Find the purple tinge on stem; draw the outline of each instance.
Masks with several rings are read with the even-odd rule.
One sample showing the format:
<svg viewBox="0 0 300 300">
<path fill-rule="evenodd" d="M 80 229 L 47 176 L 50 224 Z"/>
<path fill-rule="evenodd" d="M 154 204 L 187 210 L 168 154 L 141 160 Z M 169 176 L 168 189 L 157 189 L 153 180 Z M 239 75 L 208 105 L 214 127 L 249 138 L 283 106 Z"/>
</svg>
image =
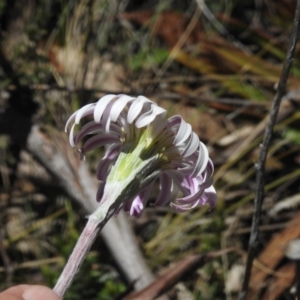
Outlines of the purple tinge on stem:
<svg viewBox="0 0 300 300">
<path fill-rule="evenodd" d="M 214 169 L 213 164 L 209 157 L 207 148 L 193 131 L 191 125 L 187 123 L 178 115 L 165 119 L 166 111 L 155 103 L 143 96 L 135 97 L 124 95 L 106 95 L 96 103 L 86 105 L 74 113 L 67 122 L 66 130 L 73 121 L 69 136 L 70 144 L 77 149 L 83 159 L 86 153 L 99 147 L 106 146 L 104 156 L 100 161 L 97 170 L 97 178 L 101 183 L 97 195 L 97 201 L 101 200 L 106 181 L 112 166 L 118 158 L 119 154 L 133 145 L 137 145 L 141 142 L 145 144 L 145 150 L 148 156 L 152 154 L 157 176 L 160 180 L 160 191 L 154 205 L 163 206 L 169 204 L 178 211 L 184 211 L 207 204 L 214 208 L 216 201 L 216 192 L 212 184 L 212 177 Z M 140 216 L 147 203 L 153 184 L 153 180 L 140 187 L 140 191 L 125 202 L 123 206 L 124 210 L 135 216 Z M 93 115 L 94 120 L 88 119 L 87 123 L 74 133 L 75 126 L 80 124 L 80 120 Z M 182 196 L 178 198 L 174 197 L 174 193 L 179 189 Z M 147 142 L 144 134 L 147 129 Z"/>
</svg>

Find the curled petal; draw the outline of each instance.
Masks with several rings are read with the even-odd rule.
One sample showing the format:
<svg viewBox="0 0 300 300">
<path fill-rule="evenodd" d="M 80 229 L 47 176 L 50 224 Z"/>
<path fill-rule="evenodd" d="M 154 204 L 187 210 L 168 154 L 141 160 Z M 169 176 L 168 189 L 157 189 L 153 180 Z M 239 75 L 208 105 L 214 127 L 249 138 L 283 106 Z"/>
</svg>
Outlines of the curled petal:
<svg viewBox="0 0 300 300">
<path fill-rule="evenodd" d="M 157 115 L 154 122 L 151 125 L 151 133 L 154 141 L 155 140 L 159 140 L 161 139 L 166 140 L 164 139 L 171 135 L 171 133 L 170 132 L 166 130 L 165 113 L 163 113 L 158 115 Z"/>
<path fill-rule="evenodd" d="M 178 169 L 179 172 L 186 176 L 189 176 L 191 173 L 193 169 L 193 166 L 192 166 L 188 164 L 184 166 L 179 168 Z"/>
<path fill-rule="evenodd" d="M 70 143 L 72 147 L 76 147 L 76 145 L 74 141 L 74 129 L 76 125 L 75 123 L 74 123 L 71 128 L 69 136 L 69 143 Z"/>
<path fill-rule="evenodd" d="M 207 203 L 209 204 L 211 208 L 215 207 L 217 200 L 217 196 L 215 188 L 212 185 L 206 189 L 202 197 L 203 201 L 203 203 Z"/>
<path fill-rule="evenodd" d="M 69 131 L 68 130 L 68 128 L 70 124 L 75 118 L 78 111 L 77 111 L 73 113 L 69 118 L 66 123 L 65 128 L 65 132 Z"/>
<path fill-rule="evenodd" d="M 121 145 L 119 144 L 111 144 L 113 145 L 109 146 L 105 152 L 104 158 L 110 159 L 114 159 L 117 155 L 119 152 L 121 148 Z"/>
<path fill-rule="evenodd" d="M 154 120 L 156 116 L 162 114 L 166 114 L 166 110 L 155 105 L 151 105 L 151 109 L 147 112 L 140 116 L 137 120 L 135 124 L 137 128 L 141 128 L 148 125 Z"/>
<path fill-rule="evenodd" d="M 76 113 L 75 122 L 77 124 L 79 124 L 80 120 L 84 117 L 89 115 L 93 113 L 95 106 L 95 104 L 88 104 L 78 111 L 77 115 Z"/>
<path fill-rule="evenodd" d="M 124 210 L 130 213 L 130 215 L 137 217 L 140 217 L 149 197 L 150 192 L 152 188 L 152 184 L 151 184 L 136 196 L 133 200 L 129 201 L 126 202 L 124 206 Z"/>
<path fill-rule="evenodd" d="M 205 193 L 213 191 L 208 189 L 212 186 L 212 177 L 207 177 L 203 178 L 202 176 L 192 178 L 192 177 L 185 178 L 182 183 L 189 192 L 186 196 L 182 198 L 176 199 L 176 203 L 180 204 L 181 205 L 189 204 L 191 205 L 197 201 L 202 205 L 206 203 Z"/>
<path fill-rule="evenodd" d="M 176 203 L 184 205 L 187 204 L 192 204 L 200 199 L 203 194 L 205 190 L 201 188 L 197 191 L 197 192 L 193 194 L 189 194 L 189 195 L 182 198 L 180 198 L 176 199 Z"/>
<path fill-rule="evenodd" d="M 207 165 L 209 157 L 208 151 L 205 145 L 201 142 L 199 144 L 199 149 L 197 163 L 196 161 L 195 167 L 191 175 L 191 176 L 195 176 L 194 177 L 203 172 Z"/>
<path fill-rule="evenodd" d="M 110 129 L 111 119 L 110 115 L 112 106 L 113 104 L 113 102 L 109 102 L 104 112 L 103 113 L 101 121 L 102 125 L 102 127 L 105 133 L 109 133 Z"/>
<path fill-rule="evenodd" d="M 108 173 L 109 168 L 111 164 L 112 164 L 120 149 L 120 145 L 118 144 L 113 144 L 106 150 L 105 155 L 99 163 L 97 168 L 96 171 L 96 175 L 97 179 L 103 182 L 106 180 Z"/>
<path fill-rule="evenodd" d="M 102 199 L 104 191 L 105 184 L 104 183 L 100 183 L 100 184 L 97 191 L 96 197 L 96 201 L 100 203 Z"/>
<path fill-rule="evenodd" d="M 133 122 L 142 111 L 146 107 L 145 104 L 153 103 L 152 101 L 147 98 L 143 96 L 139 96 L 131 105 L 128 112 L 127 118 L 127 122 L 130 124 L 134 123 Z M 148 107 L 149 110 L 149 105 L 147 105 Z"/>
<path fill-rule="evenodd" d="M 189 189 L 188 189 L 186 184 L 185 183 L 186 178 L 183 174 L 179 172 L 169 170 L 164 172 L 169 175 L 177 186 L 181 192 L 185 195 L 189 194 Z"/>
<path fill-rule="evenodd" d="M 177 146 L 185 141 L 191 135 L 192 131 L 191 125 L 187 123 L 182 119 L 181 118 L 181 123 L 175 138 L 174 142 L 175 146 Z"/>
<path fill-rule="evenodd" d="M 190 210 L 194 208 L 199 205 L 199 201 L 195 201 L 192 205 L 190 204 L 182 205 L 178 205 L 174 203 L 170 203 L 170 206 L 174 208 L 175 209 L 180 212 L 184 212 L 188 210 Z"/>
<path fill-rule="evenodd" d="M 112 160 L 107 159 L 104 158 L 99 162 L 98 166 L 96 170 L 96 175 L 97 179 L 101 182 L 104 182 L 106 179 L 108 175 L 108 171 L 110 166 L 112 162 Z"/>
<path fill-rule="evenodd" d="M 73 132 L 71 133 L 70 131 L 70 138 L 72 134 L 72 136 L 74 145 L 73 147 L 74 147 L 86 136 L 92 134 L 104 134 L 102 129 L 102 125 L 100 121 L 100 123 L 93 122 L 95 121 L 91 121 L 84 125 L 81 130 L 76 133 L 73 138 Z M 110 131 L 110 132 L 115 134 L 119 136 L 123 135 L 122 134 L 120 127 L 115 124 L 111 124 Z"/>
<path fill-rule="evenodd" d="M 187 157 L 193 154 L 197 149 L 199 145 L 199 139 L 196 133 L 192 132 L 190 139 L 186 147 L 182 153 L 181 154 L 185 157 Z"/>
<path fill-rule="evenodd" d="M 170 129 L 177 125 L 180 125 L 182 119 L 181 116 L 177 115 L 170 117 L 167 121 L 167 125 L 169 129 L 170 127 Z"/>
<path fill-rule="evenodd" d="M 127 104 L 131 101 L 135 99 L 134 98 L 126 95 L 121 95 L 114 103 L 112 108 L 111 111 L 111 121 L 116 122 L 119 116 L 124 109 Z"/>
<path fill-rule="evenodd" d="M 129 213 L 130 213 L 131 216 L 134 216 L 139 217 L 141 214 L 144 208 L 144 205 L 143 200 L 141 195 L 139 193 L 132 202 Z"/>
<path fill-rule="evenodd" d="M 108 104 L 114 99 L 116 98 L 116 95 L 110 94 L 101 98 L 96 104 L 94 111 L 94 118 L 95 122 L 100 122 L 103 114 L 106 109 Z"/>
<path fill-rule="evenodd" d="M 209 159 L 207 165 L 207 169 L 206 167 L 208 174 L 208 176 L 211 177 L 213 176 L 214 170 L 214 166 L 212 161 L 210 160 L 212 159 Z"/>
<path fill-rule="evenodd" d="M 87 135 L 96 133 L 100 133 L 102 132 L 102 128 L 100 124 L 93 121 L 91 122 L 89 122 L 82 127 L 80 131 L 79 131 L 74 135 L 74 139 L 73 140 L 75 145 L 76 145 Z M 70 134 L 71 136 L 71 133 Z"/>
<path fill-rule="evenodd" d="M 158 196 L 154 204 L 157 206 L 164 206 L 168 203 L 169 203 L 171 195 L 172 195 L 173 187 L 173 180 L 164 172 L 163 171 L 160 175 L 160 191 Z"/>
<path fill-rule="evenodd" d="M 82 148 L 82 153 L 85 153 L 94 149 L 102 146 L 108 144 L 116 143 L 120 143 L 118 136 L 111 134 L 107 135 L 97 135 L 92 137 L 86 141 Z"/>
<path fill-rule="evenodd" d="M 65 130 L 67 133 L 67 129 L 70 123 L 75 119 L 75 124 L 79 124 L 81 118 L 82 118 L 88 115 L 93 114 L 94 109 L 95 107 L 95 103 L 91 104 L 86 105 L 71 115 L 71 116 L 68 120 L 65 126 Z"/>
</svg>

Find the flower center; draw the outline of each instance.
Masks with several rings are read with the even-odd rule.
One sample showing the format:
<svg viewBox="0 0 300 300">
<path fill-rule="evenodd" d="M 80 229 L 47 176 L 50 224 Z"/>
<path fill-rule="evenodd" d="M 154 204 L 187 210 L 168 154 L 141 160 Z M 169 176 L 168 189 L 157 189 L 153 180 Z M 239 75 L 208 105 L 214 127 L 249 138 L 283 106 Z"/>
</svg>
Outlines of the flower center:
<svg viewBox="0 0 300 300">
<path fill-rule="evenodd" d="M 172 135 L 168 130 L 167 135 L 164 130 L 159 130 L 154 121 L 151 125 L 143 128 L 137 128 L 133 125 L 130 129 L 130 139 L 125 135 L 122 141 L 123 145 L 116 161 L 112 168 L 106 182 L 120 182 L 127 179 L 135 174 L 140 174 L 140 181 L 148 177 L 153 173 L 157 173 L 157 171 L 161 171 L 164 166 L 169 163 L 170 160 L 169 155 L 165 155 L 165 151 L 171 147 L 174 147 L 172 143 L 173 138 Z"/>
</svg>

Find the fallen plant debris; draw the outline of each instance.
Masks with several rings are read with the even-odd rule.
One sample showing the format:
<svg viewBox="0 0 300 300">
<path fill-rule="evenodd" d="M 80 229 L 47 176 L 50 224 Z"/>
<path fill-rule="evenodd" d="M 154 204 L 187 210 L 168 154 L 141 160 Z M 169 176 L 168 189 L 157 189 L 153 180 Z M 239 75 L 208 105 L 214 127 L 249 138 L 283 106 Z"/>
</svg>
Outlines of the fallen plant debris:
<svg viewBox="0 0 300 300">
<path fill-rule="evenodd" d="M 194 272 L 198 268 L 202 266 L 209 261 L 217 257 L 234 250 L 235 249 L 222 249 L 224 250 L 209 253 L 201 255 L 191 255 L 182 259 L 181 261 L 177 262 L 175 266 L 166 271 L 160 276 L 150 285 L 142 290 L 131 294 L 123 298 L 125 300 L 134 300 L 143 299 L 148 300 L 155 299 L 164 293 L 171 288 L 178 282 L 187 274 Z"/>
<path fill-rule="evenodd" d="M 295 0 L 239 1 L 230 4 L 219 1 L 133 1 L 109 2 L 84 0 L 65 3 L 58 1 L 4 1 L 0 8 L 1 43 L 0 50 L 0 218 L 1 225 L 0 244 L 0 291 L 19 283 L 39 284 L 53 286 L 85 222 L 84 217 L 92 211 L 94 195 L 99 183 L 92 178 L 96 171 L 98 159 L 104 154 L 101 149 L 89 156 L 83 167 L 75 153 L 70 152 L 67 138 L 62 132 L 68 116 L 74 111 L 87 104 L 95 102 L 105 94 L 128 94 L 135 97 L 143 94 L 168 111 L 168 116 L 179 114 L 192 125 L 194 131 L 207 146 L 215 167 L 214 183 L 218 196 L 217 206 L 213 211 L 206 208 L 180 215 L 166 207 L 152 208 L 159 192 L 159 183 L 154 184 L 149 196 L 150 202 L 139 219 L 129 219 L 122 214 L 112 219 L 93 248 L 65 299 L 111 299 L 124 296 L 127 290 L 133 289 L 132 293 L 147 293 L 151 300 L 159 294 L 168 299 L 182 299 L 182 290 L 196 299 L 238 299 L 238 291 L 241 287 L 241 277 L 233 290 L 224 290 L 228 275 L 237 265 L 243 271 L 254 209 L 252 204 L 256 191 L 255 169 L 272 101 L 276 92 L 289 42 L 296 5 Z M 295 294 L 295 264 L 284 257 L 284 247 L 293 239 L 298 238 L 300 162 L 299 158 L 300 142 L 299 84 L 300 80 L 299 47 L 295 47 L 295 57 L 285 89 L 268 154 L 266 158 L 265 193 L 262 209 L 257 254 L 252 267 L 248 299 L 292 299 Z M 220 256 L 207 259 L 204 264 L 194 264 L 197 259 L 215 251 L 220 251 Z M 176 271 L 162 274 L 170 265 Z"/>
</svg>

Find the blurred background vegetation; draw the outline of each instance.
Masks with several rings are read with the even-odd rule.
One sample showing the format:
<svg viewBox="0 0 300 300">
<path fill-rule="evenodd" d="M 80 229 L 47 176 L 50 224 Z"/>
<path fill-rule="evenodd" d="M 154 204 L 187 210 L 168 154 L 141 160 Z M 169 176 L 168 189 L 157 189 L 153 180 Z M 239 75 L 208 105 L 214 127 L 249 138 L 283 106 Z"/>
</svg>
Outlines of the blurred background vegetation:
<svg viewBox="0 0 300 300">
<path fill-rule="evenodd" d="M 0 290 L 19 283 L 43 284 L 53 287 L 85 223 L 86 212 L 68 197 L 61 186 L 32 156 L 25 147 L 32 125 L 37 124 L 50 135 L 58 134 L 67 141 L 67 135 L 63 133 L 66 120 L 73 111 L 107 93 L 143 94 L 167 109 L 170 115 L 179 113 L 191 124 L 198 135 L 208 146 L 215 165 L 215 184 L 218 194 L 217 208 L 209 212 L 207 207 L 179 215 L 169 208 L 148 208 L 140 219 L 130 219 L 139 245 L 151 270 L 157 275 L 186 256 L 232 247 L 234 250 L 210 261 L 185 277 L 167 293 L 170 299 L 235 299 L 239 289 L 246 255 L 252 215 L 255 186 L 255 165 L 270 105 L 276 90 L 291 31 L 296 1 L 290 0 L 230 0 L 192 1 L 182 0 L 144 1 L 126 0 L 79 0 L 0 0 L 0 182 Z M 251 289 L 252 299 L 293 299 L 294 266 L 285 259 L 282 250 L 285 242 L 300 235 L 300 229 L 291 226 L 291 220 L 296 223 L 299 203 L 300 129 L 299 95 L 300 75 L 299 47 L 297 50 L 267 161 L 266 195 L 263 208 L 259 254 L 265 258 L 256 262 L 257 272 L 262 272 L 258 288 L 253 274 Z M 115 299 L 131 285 L 123 276 L 102 240 L 98 239 L 65 299 Z M 88 156 L 89 167 L 93 173 L 100 152 Z M 282 244 L 272 244 L 275 234 L 282 236 Z M 66 151 L 73 151 L 70 146 Z"/>
</svg>

